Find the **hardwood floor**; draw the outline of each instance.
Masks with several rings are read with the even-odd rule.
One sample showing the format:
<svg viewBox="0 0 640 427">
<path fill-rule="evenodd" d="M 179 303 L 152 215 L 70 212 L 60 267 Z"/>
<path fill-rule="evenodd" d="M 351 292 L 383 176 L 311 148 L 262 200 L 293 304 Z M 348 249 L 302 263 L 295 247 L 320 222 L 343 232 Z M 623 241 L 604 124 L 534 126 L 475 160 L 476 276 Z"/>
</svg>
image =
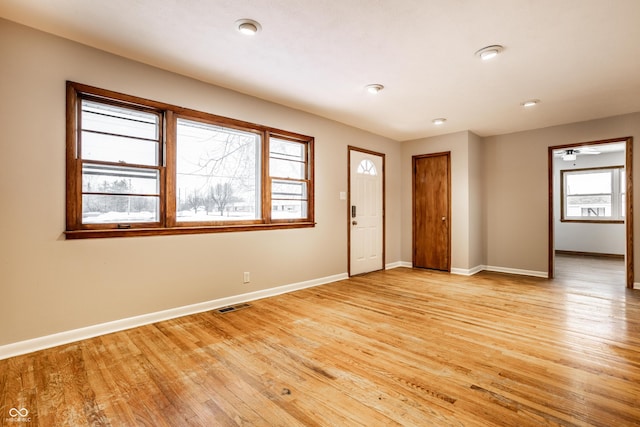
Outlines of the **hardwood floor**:
<svg viewBox="0 0 640 427">
<path fill-rule="evenodd" d="M 559 279 L 583 281 L 593 281 L 600 284 L 616 286 L 620 285 L 625 286 L 626 275 L 624 258 L 619 258 L 602 256 L 580 255 L 576 255 L 557 253 L 555 256 L 555 277 Z"/>
<path fill-rule="evenodd" d="M 0 361 L 0 424 L 54 426 L 110 425 L 115 426 L 276 426 L 632 426 L 640 423 L 640 292 L 617 286 L 600 286 L 596 280 L 559 279 L 549 280 L 485 272 L 470 277 L 399 268 L 253 302 L 250 308 L 224 314 L 207 312 L 129 330 Z M 29 425 L 9 416 L 11 408 L 28 410 Z"/>
</svg>

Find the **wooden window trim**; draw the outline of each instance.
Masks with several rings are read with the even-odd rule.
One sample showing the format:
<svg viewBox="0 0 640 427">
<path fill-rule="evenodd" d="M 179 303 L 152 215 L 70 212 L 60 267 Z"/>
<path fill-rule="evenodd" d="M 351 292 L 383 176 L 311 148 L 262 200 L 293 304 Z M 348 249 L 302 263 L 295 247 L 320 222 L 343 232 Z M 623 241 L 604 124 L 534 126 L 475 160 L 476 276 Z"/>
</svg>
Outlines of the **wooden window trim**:
<svg viewBox="0 0 640 427">
<path fill-rule="evenodd" d="M 264 189 L 268 193 L 269 203 L 263 202 L 263 208 L 268 212 L 265 212 L 265 217 L 268 217 L 272 224 L 288 224 L 297 222 L 300 220 L 292 219 L 272 219 L 271 215 L 272 209 L 271 203 L 272 199 L 272 184 L 273 180 L 287 180 L 297 182 L 305 182 L 307 185 L 308 196 L 307 194 L 308 216 L 313 222 L 314 214 L 314 193 L 313 189 L 314 177 L 314 144 L 307 143 L 305 146 L 305 173 L 306 179 L 296 179 L 273 176 L 270 175 L 268 166 L 263 169 L 263 178 L 267 184 Z M 292 142 L 300 143 L 304 142 L 297 138 L 293 137 L 292 134 L 272 131 L 268 131 L 267 136 Z M 265 143 L 263 154 L 267 163 L 270 161 L 270 149 L 269 144 Z"/>
<path fill-rule="evenodd" d="M 74 82 L 67 81 L 66 130 L 66 228 L 65 235 L 67 239 L 140 236 L 196 234 L 314 227 L 314 137 L 234 119 L 120 93 Z M 160 171 L 159 212 L 159 221 L 151 223 L 127 223 L 125 228 L 118 224 L 82 224 L 82 161 L 79 157 L 79 120 L 82 98 L 158 113 L 161 117 L 159 159 L 158 166 L 151 167 Z M 261 162 L 260 171 L 261 219 L 226 222 L 178 222 L 176 216 L 176 124 L 178 118 L 200 121 L 256 133 L 261 136 Z M 308 186 L 308 209 L 306 218 L 271 220 L 271 178 L 269 174 L 269 139 L 271 135 L 306 145 L 306 182 Z"/>
</svg>

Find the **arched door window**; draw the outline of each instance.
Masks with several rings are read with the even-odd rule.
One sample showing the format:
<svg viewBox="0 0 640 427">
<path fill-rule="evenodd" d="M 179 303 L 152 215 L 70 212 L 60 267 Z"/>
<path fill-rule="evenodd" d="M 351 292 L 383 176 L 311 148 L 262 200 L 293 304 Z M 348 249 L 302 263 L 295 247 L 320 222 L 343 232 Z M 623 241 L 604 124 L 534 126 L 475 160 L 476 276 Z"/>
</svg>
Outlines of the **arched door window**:
<svg viewBox="0 0 640 427">
<path fill-rule="evenodd" d="M 357 169 L 357 173 L 367 175 L 373 175 L 373 176 L 377 175 L 377 171 L 375 166 L 372 161 L 368 160 L 369 159 L 364 159 L 359 164 Z"/>
</svg>

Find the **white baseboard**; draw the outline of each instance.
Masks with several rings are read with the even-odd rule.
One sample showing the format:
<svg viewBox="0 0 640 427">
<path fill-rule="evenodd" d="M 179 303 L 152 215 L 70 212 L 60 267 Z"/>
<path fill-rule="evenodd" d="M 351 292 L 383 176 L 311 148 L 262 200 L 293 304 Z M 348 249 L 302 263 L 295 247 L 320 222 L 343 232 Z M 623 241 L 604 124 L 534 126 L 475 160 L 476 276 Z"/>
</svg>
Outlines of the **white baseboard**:
<svg viewBox="0 0 640 427">
<path fill-rule="evenodd" d="M 413 266 L 411 262 L 397 261 L 399 262 L 389 263 L 391 264 L 386 264 L 385 269 L 387 270 L 391 269 L 404 267 L 407 268 L 412 268 Z"/>
<path fill-rule="evenodd" d="M 520 275 L 547 278 L 549 273 L 545 272 L 517 269 L 493 266 L 479 265 L 469 269 L 455 268 L 451 268 L 450 274 L 453 274 L 467 276 L 471 276 L 483 271 L 489 271 Z M 413 264 L 410 262 L 401 261 L 385 265 L 387 269 L 402 267 L 413 268 Z"/>
<path fill-rule="evenodd" d="M 485 270 L 485 266 L 480 265 L 469 269 L 451 268 L 451 273 L 454 274 L 467 276 L 471 276 L 481 271 Z"/>
<path fill-rule="evenodd" d="M 129 329 L 157 322 L 207 311 L 244 302 L 253 301 L 298 290 L 330 283 L 349 278 L 346 272 L 331 276 L 243 294 L 218 299 L 190 305 L 99 324 L 18 342 L 0 346 L 0 360 L 36 351 L 111 333 Z"/>
<path fill-rule="evenodd" d="M 634 282 L 633 289 L 640 289 L 640 283 L 636 282 Z"/>
<path fill-rule="evenodd" d="M 510 274 L 530 276 L 544 278 L 548 278 L 548 272 L 535 271 L 509 268 L 493 266 L 483 266 L 483 270 L 495 272 L 506 273 Z"/>
</svg>

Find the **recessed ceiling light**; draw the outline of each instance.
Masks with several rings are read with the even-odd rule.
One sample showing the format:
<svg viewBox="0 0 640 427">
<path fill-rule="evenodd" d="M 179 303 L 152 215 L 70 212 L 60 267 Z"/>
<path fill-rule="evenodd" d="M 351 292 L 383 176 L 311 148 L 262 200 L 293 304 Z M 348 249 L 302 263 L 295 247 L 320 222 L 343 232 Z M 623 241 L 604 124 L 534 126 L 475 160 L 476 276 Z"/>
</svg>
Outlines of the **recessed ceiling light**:
<svg viewBox="0 0 640 427">
<path fill-rule="evenodd" d="M 521 103 L 521 106 L 528 108 L 532 107 L 540 103 L 540 100 L 538 99 L 530 99 L 532 100 L 528 100 Z"/>
<path fill-rule="evenodd" d="M 500 45 L 491 45 L 483 48 L 475 52 L 475 55 L 479 57 L 484 61 L 494 58 L 504 50 L 504 47 Z"/>
<path fill-rule="evenodd" d="M 384 86 L 380 84 L 370 84 L 365 87 L 368 92 L 372 94 L 376 94 L 385 88 L 384 87 Z"/>
<path fill-rule="evenodd" d="M 446 122 L 446 118 L 435 118 L 437 119 L 433 119 L 432 122 L 435 125 L 441 125 L 445 123 Z"/>
<path fill-rule="evenodd" d="M 257 21 L 249 19 L 241 19 L 236 21 L 236 25 L 239 32 L 246 35 L 254 35 L 261 30 L 261 25 Z"/>
</svg>

